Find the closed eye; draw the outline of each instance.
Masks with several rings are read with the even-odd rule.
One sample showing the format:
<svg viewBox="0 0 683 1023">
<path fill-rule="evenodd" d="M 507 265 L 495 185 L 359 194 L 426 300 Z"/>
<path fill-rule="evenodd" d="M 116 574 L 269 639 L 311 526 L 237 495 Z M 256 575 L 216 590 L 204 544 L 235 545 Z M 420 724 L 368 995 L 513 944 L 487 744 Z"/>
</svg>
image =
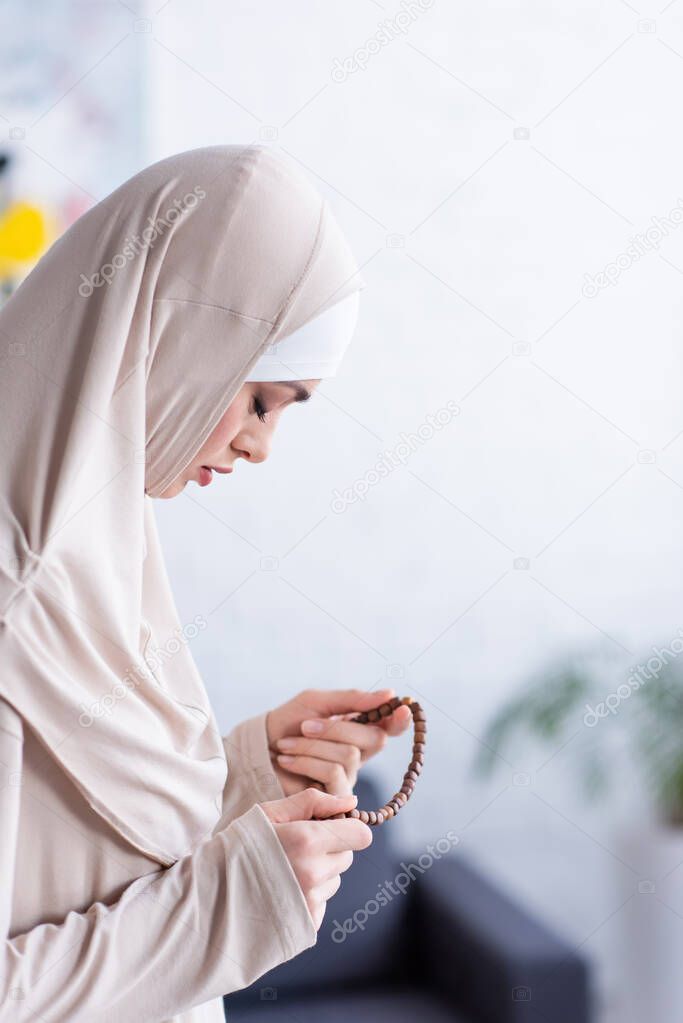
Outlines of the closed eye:
<svg viewBox="0 0 683 1023">
<path fill-rule="evenodd" d="M 254 396 L 253 405 L 252 411 L 256 414 L 261 422 L 265 422 L 268 410 L 267 411 L 261 402 L 258 397 Z"/>
</svg>

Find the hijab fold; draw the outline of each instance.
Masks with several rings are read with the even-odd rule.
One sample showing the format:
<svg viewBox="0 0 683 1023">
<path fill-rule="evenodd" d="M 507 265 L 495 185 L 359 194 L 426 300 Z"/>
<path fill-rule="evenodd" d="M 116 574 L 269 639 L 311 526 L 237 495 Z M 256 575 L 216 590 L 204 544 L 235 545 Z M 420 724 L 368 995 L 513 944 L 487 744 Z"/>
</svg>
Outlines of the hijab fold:
<svg viewBox="0 0 683 1023">
<path fill-rule="evenodd" d="M 218 819 L 227 766 L 218 728 L 188 644 L 202 622 L 180 624 L 163 560 L 152 503 L 187 466 L 213 430 L 263 351 L 366 285 L 328 205 L 293 163 L 264 146 L 207 147 L 169 157 L 140 172 L 81 217 L 51 248 L 0 312 L 0 406 L 3 422 L 0 489 L 0 695 L 16 709 L 94 809 L 136 847 L 166 866 L 185 854 L 212 831 Z M 161 657 L 145 660 L 151 630 Z"/>
</svg>

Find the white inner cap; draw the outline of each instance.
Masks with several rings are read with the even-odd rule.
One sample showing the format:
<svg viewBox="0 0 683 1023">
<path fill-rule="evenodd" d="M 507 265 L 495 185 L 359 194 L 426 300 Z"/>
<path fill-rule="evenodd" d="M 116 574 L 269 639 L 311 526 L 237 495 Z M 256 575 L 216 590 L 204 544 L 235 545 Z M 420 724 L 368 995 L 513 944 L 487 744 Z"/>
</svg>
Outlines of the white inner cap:
<svg viewBox="0 0 683 1023">
<path fill-rule="evenodd" d="M 319 379 L 334 376 L 354 332 L 358 315 L 359 291 L 355 291 L 335 304 L 291 334 L 267 348 L 254 365 L 244 382 Z"/>
</svg>

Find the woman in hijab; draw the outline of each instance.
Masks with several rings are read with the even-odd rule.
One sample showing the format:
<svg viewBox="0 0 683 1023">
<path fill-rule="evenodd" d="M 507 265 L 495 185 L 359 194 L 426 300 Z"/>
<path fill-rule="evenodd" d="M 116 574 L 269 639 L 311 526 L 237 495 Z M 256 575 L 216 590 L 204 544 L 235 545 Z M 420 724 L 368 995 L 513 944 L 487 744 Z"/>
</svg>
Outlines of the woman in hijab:
<svg viewBox="0 0 683 1023">
<path fill-rule="evenodd" d="M 0 400 L 4 439 L 0 468 L 0 931 L 5 938 L 0 975 L 0 1021 L 217 1023 L 223 1020 L 221 995 L 240 988 L 315 943 L 325 908 L 355 852 L 370 844 L 369 827 L 342 815 L 356 805 L 352 790 L 359 765 L 409 724 L 408 707 L 377 726 L 353 724 L 348 715 L 380 705 L 393 691 L 305 691 L 269 713 L 242 722 L 221 738 L 201 677 L 181 635 L 198 626 L 180 627 L 158 539 L 151 501 L 176 496 L 192 479 L 202 486 L 237 463 L 263 461 L 281 412 L 334 372 L 353 331 L 362 279 L 328 205 L 290 163 L 263 147 L 218 146 L 181 153 L 143 170 L 83 216 L 55 243 L 0 313 Z"/>
</svg>

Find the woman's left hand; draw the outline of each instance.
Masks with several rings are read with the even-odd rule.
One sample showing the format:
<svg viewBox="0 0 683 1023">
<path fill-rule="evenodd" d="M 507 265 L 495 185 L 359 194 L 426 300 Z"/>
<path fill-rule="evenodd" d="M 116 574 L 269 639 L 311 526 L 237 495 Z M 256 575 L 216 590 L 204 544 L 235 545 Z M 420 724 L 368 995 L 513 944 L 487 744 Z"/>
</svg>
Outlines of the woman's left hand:
<svg viewBox="0 0 683 1023">
<path fill-rule="evenodd" d="M 391 716 L 380 719 L 376 724 L 358 724 L 345 718 L 376 708 L 396 695 L 393 689 L 363 691 L 355 689 L 341 690 L 318 690 L 308 689 L 266 715 L 266 726 L 274 769 L 287 797 L 315 784 L 331 794 L 344 795 L 353 791 L 360 765 L 382 749 L 390 735 L 399 735 L 409 727 L 412 716 L 408 707 L 399 707 Z"/>
</svg>

